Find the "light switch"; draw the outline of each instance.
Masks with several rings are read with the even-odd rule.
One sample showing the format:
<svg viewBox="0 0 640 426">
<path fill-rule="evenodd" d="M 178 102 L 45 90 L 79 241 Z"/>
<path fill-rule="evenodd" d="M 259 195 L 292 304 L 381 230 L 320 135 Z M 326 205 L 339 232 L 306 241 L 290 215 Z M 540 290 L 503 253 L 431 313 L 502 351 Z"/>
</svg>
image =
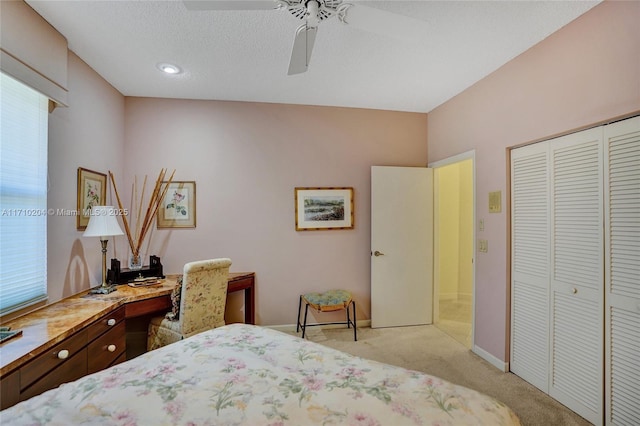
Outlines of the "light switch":
<svg viewBox="0 0 640 426">
<path fill-rule="evenodd" d="M 480 219 L 479 222 L 479 231 L 484 231 L 485 228 L 484 223 L 484 219 Z"/>
</svg>

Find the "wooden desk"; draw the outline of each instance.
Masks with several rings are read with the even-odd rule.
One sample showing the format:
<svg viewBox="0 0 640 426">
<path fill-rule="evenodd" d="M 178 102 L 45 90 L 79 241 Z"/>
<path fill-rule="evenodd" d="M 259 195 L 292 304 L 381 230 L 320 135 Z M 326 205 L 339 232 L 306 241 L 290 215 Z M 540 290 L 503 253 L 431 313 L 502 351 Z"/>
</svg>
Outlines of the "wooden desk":
<svg viewBox="0 0 640 426">
<path fill-rule="evenodd" d="M 144 288 L 133 288 L 126 286 L 118 288 L 128 295 L 138 290 L 147 290 L 143 293 L 137 291 L 136 301 L 125 303 L 125 318 L 131 318 L 170 309 L 171 305 L 170 295 L 176 283 L 176 280 L 179 275 L 167 275 L 166 283 L 161 286 L 156 286 Z M 245 323 L 250 324 L 255 324 L 255 273 L 251 272 L 236 272 L 229 274 L 228 283 L 228 293 L 240 291 L 244 290 L 245 306 Z M 141 295 L 148 296 L 142 299 Z M 122 293 L 116 297 L 124 296 Z"/>
<path fill-rule="evenodd" d="M 47 306 L 3 324 L 15 330 L 23 329 L 23 335 L 0 344 L 0 379 L 69 337 L 81 331 L 99 319 L 123 306 L 125 313 L 125 320 L 149 314 L 165 312 L 171 307 L 170 295 L 175 285 L 178 275 L 168 275 L 161 285 L 133 288 L 126 285 L 119 285 L 117 291 L 106 295 L 90 295 L 85 291 Z M 251 272 L 236 272 L 229 275 L 228 292 L 245 290 L 245 318 L 247 323 L 255 324 L 255 274 Z"/>
<path fill-rule="evenodd" d="M 245 323 L 250 324 L 255 324 L 255 273 L 230 273 L 228 283 L 228 293 L 244 290 L 245 314 Z"/>
<path fill-rule="evenodd" d="M 146 331 L 150 317 L 169 311 L 171 304 L 170 296 L 176 284 L 177 275 L 170 275 L 158 285 L 134 288 L 121 284 L 115 292 L 104 295 L 92 295 L 85 291 L 47 306 L 3 324 L 15 330 L 22 329 L 23 335 L 0 344 L 0 409 L 4 409 L 19 402 L 65 383 L 124 361 L 130 356 L 130 349 L 134 349 L 134 356 L 146 351 Z M 247 323 L 255 324 L 255 273 L 230 273 L 228 281 L 228 292 L 245 291 L 245 319 Z M 137 325 L 143 325 L 140 352 L 135 353 L 137 345 L 129 346 L 137 340 L 129 331 Z"/>
</svg>

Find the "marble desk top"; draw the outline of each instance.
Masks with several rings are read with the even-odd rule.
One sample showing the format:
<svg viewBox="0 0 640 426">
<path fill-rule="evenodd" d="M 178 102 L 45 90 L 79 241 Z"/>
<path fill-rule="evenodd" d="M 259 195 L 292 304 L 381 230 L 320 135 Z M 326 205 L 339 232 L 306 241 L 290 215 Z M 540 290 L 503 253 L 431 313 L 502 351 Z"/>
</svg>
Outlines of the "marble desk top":
<svg viewBox="0 0 640 426">
<path fill-rule="evenodd" d="M 6 341 L 0 344 L 0 377 L 10 372 L 103 316 L 127 303 L 158 297 L 170 294 L 175 286 L 178 275 L 167 275 L 158 285 L 134 288 L 127 285 L 118 285 L 117 291 L 103 295 L 88 295 L 88 290 L 43 307 L 1 325 L 10 326 L 12 330 L 23 330 L 22 335 Z"/>
</svg>

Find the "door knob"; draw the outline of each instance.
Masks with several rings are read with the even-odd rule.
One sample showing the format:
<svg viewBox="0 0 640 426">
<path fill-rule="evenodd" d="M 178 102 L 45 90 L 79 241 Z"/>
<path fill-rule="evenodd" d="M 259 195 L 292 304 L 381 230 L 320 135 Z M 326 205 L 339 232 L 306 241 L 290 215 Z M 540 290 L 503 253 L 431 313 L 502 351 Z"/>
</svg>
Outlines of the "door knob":
<svg viewBox="0 0 640 426">
<path fill-rule="evenodd" d="M 385 254 L 377 250 L 373 252 L 374 256 L 379 257 L 377 256 L 382 256 Z"/>
</svg>

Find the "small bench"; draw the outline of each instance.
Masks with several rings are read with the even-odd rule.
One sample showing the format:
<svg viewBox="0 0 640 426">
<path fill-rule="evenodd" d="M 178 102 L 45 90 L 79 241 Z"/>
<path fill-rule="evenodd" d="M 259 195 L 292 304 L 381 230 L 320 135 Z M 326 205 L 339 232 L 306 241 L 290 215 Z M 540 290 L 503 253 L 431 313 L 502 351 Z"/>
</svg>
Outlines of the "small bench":
<svg viewBox="0 0 640 426">
<path fill-rule="evenodd" d="M 343 324 L 350 328 L 353 324 L 354 336 L 354 341 L 357 341 L 356 316 L 356 309 L 355 302 L 352 298 L 352 294 L 345 290 L 330 290 L 323 293 L 308 293 L 300 295 L 298 311 L 297 325 L 296 332 L 302 331 L 302 338 L 304 338 L 307 326 L 329 325 L 338 324 Z M 346 312 L 346 321 L 342 322 L 335 322 L 307 324 L 307 316 L 309 306 L 319 312 L 330 312 L 344 309 Z M 305 310 L 303 322 L 299 321 L 303 302 L 305 305 Z M 353 319 L 351 318 L 350 309 L 353 311 Z"/>
</svg>

